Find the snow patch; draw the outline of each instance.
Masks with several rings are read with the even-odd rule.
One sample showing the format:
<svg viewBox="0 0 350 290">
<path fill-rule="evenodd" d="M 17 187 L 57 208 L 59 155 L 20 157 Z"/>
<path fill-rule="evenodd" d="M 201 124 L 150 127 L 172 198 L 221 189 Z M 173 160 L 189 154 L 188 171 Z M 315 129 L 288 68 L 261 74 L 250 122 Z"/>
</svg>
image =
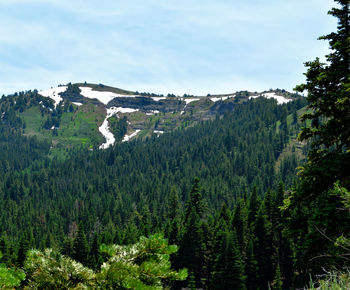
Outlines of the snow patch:
<svg viewBox="0 0 350 290">
<path fill-rule="evenodd" d="M 66 91 L 67 87 L 68 86 L 61 86 L 59 87 L 53 88 L 45 90 L 38 92 L 38 93 L 44 97 L 48 97 L 54 100 L 55 106 L 55 107 L 63 100 L 59 95 L 59 93 L 62 93 Z"/>
<path fill-rule="evenodd" d="M 112 132 L 110 132 L 109 127 L 108 119 L 114 115 L 115 115 L 119 118 L 117 114 L 118 112 L 123 113 L 130 113 L 135 112 L 140 110 L 138 109 L 127 108 L 117 107 L 110 107 L 112 108 L 107 108 L 107 114 L 105 119 L 102 124 L 99 128 L 99 130 L 106 140 L 106 142 L 100 145 L 98 149 L 107 149 L 107 148 L 115 143 L 115 138 Z"/>
<path fill-rule="evenodd" d="M 200 100 L 199 98 L 191 99 L 185 99 L 185 98 L 182 100 L 186 102 L 186 106 L 187 105 L 192 102 Z"/>
<path fill-rule="evenodd" d="M 213 97 L 209 99 L 213 102 L 214 102 L 227 100 L 229 97 L 230 96 L 226 96 L 222 97 Z M 232 97 L 236 97 L 234 96 L 236 95 L 232 96 Z"/>
<path fill-rule="evenodd" d="M 156 114 L 160 113 L 160 111 L 158 110 L 151 110 L 148 112 L 146 112 L 146 115 L 150 116 Z"/>
<path fill-rule="evenodd" d="M 183 115 L 185 112 L 185 110 L 189 103 L 200 100 L 199 98 L 195 98 L 189 99 L 181 98 L 181 100 L 186 102 L 186 104 L 183 109 L 184 110 L 180 112 L 180 115 Z"/>
<path fill-rule="evenodd" d="M 150 97 L 155 101 L 157 101 L 162 100 L 168 98 L 164 96 L 165 97 Z"/>
<path fill-rule="evenodd" d="M 137 130 L 133 133 L 129 135 L 125 135 L 122 141 L 123 142 L 129 141 L 129 140 L 137 135 L 141 130 L 137 129 L 139 130 Z"/>
<path fill-rule="evenodd" d="M 83 104 L 79 102 L 71 102 L 74 104 L 78 106 L 82 106 Z"/>
<path fill-rule="evenodd" d="M 164 134 L 164 131 L 158 130 L 154 130 L 154 133 L 157 134 L 157 138 L 158 137 L 163 134 Z"/>
<path fill-rule="evenodd" d="M 112 111 L 116 113 L 120 112 L 121 113 L 132 113 L 140 110 L 138 109 L 129 108 L 117 107 L 112 107 L 106 110 L 110 110 L 112 113 Z"/>
<path fill-rule="evenodd" d="M 263 93 L 259 95 L 249 97 L 249 99 L 254 99 L 262 96 L 268 99 L 272 98 L 276 99 L 278 104 L 282 104 L 287 103 L 293 100 L 289 99 L 288 99 L 282 96 L 280 96 L 273 92 L 269 92 L 271 93 Z"/>
<path fill-rule="evenodd" d="M 112 92 L 104 91 L 94 91 L 92 88 L 88 87 L 79 87 L 81 91 L 80 94 L 86 98 L 95 99 L 99 100 L 100 102 L 106 105 L 112 100 L 115 98 L 120 97 L 137 97 L 134 95 L 127 95 L 117 94 Z"/>
</svg>

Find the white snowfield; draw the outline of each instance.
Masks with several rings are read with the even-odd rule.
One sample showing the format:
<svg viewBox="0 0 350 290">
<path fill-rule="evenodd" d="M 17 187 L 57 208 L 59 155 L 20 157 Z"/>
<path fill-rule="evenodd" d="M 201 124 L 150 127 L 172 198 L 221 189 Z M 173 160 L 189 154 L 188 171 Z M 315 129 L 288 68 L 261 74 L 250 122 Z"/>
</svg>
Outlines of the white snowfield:
<svg viewBox="0 0 350 290">
<path fill-rule="evenodd" d="M 160 113 L 160 111 L 158 110 L 151 110 L 148 112 L 146 112 L 146 115 L 149 116 Z"/>
<path fill-rule="evenodd" d="M 83 104 L 79 102 L 71 102 L 74 104 L 78 106 L 82 106 Z"/>
<path fill-rule="evenodd" d="M 66 91 L 67 87 L 68 86 L 61 86 L 59 87 L 53 88 L 45 90 L 38 92 L 41 95 L 45 97 L 48 97 L 54 100 L 55 106 L 55 107 L 63 100 L 59 95 L 59 93 L 62 93 Z"/>
<path fill-rule="evenodd" d="M 158 101 L 161 100 L 168 98 L 165 96 L 161 97 L 151 97 L 154 101 Z"/>
<path fill-rule="evenodd" d="M 226 96 L 222 97 L 213 97 L 209 99 L 213 102 L 222 101 L 223 101 L 229 98 L 229 96 Z M 235 97 L 235 95 L 234 95 L 230 97 Z"/>
<path fill-rule="evenodd" d="M 164 131 L 158 130 L 154 130 L 154 134 L 157 134 L 157 137 L 160 137 L 160 135 L 164 134 Z"/>
<path fill-rule="evenodd" d="M 282 96 L 276 95 L 276 93 L 272 92 L 269 93 L 263 93 L 256 96 L 253 96 L 249 97 L 249 99 L 261 97 L 261 96 L 266 98 L 268 99 L 272 98 L 276 99 L 278 104 L 282 104 L 287 103 L 293 100 L 289 99 L 288 99 Z"/>
<path fill-rule="evenodd" d="M 181 100 L 186 102 L 186 104 L 183 109 L 184 110 L 180 112 L 180 115 L 183 115 L 185 112 L 185 110 L 189 103 L 200 100 L 199 98 L 185 99 L 187 98 L 181 98 Z"/>
<path fill-rule="evenodd" d="M 117 113 L 113 108 L 109 108 L 108 110 L 107 108 L 107 115 L 102 124 L 99 128 L 99 130 L 106 140 L 106 142 L 100 145 L 99 148 L 100 149 L 107 149 L 107 148 L 115 143 L 115 139 L 113 133 L 109 131 L 109 127 L 108 118 L 109 118 L 115 114 Z"/>
<path fill-rule="evenodd" d="M 118 112 L 123 113 L 130 113 L 135 112 L 140 110 L 138 109 L 127 108 L 117 107 L 110 107 L 112 108 L 107 108 L 107 114 L 105 119 L 101 126 L 100 125 L 99 130 L 106 140 L 106 142 L 100 145 L 98 149 L 107 149 L 107 148 L 115 143 L 115 139 L 113 133 L 109 131 L 109 126 L 108 119 L 114 115 L 117 115 L 119 119 L 119 117 L 117 114 Z"/>
<path fill-rule="evenodd" d="M 120 97 L 137 97 L 134 95 L 127 95 L 117 94 L 112 92 L 104 91 L 94 91 L 92 88 L 88 87 L 79 87 L 81 91 L 80 94 L 86 98 L 95 99 L 99 100 L 100 102 L 106 105 L 112 100 L 115 98 Z"/>
<path fill-rule="evenodd" d="M 122 113 L 132 113 L 140 110 L 138 109 L 129 108 L 117 107 L 112 107 L 108 109 L 107 108 L 107 113 L 108 111 L 110 112 L 114 112 L 113 115 L 119 112 Z"/>
<path fill-rule="evenodd" d="M 129 140 L 137 135 L 141 130 L 137 129 L 135 132 L 129 135 L 125 135 L 122 141 L 123 142 L 129 141 Z"/>
<path fill-rule="evenodd" d="M 189 99 L 183 98 L 183 102 L 184 100 L 186 102 L 186 106 L 187 105 L 192 102 L 201 100 L 199 98 L 195 98 Z"/>
</svg>

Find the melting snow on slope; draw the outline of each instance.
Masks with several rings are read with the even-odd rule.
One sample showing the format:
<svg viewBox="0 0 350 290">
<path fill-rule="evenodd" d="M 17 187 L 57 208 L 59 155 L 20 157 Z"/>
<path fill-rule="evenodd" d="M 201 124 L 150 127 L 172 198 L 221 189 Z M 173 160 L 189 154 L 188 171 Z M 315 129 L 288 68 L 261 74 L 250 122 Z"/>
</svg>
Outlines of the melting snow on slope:
<svg viewBox="0 0 350 290">
<path fill-rule="evenodd" d="M 158 101 L 161 100 L 166 99 L 165 95 L 164 97 L 151 97 L 154 101 Z"/>
<path fill-rule="evenodd" d="M 48 97 L 54 100 L 55 105 L 55 109 L 56 107 L 59 102 L 63 100 L 59 95 L 59 93 L 62 93 L 66 91 L 67 87 L 68 86 L 62 86 L 58 87 L 45 90 L 38 92 L 41 95 L 45 97 Z"/>
<path fill-rule="evenodd" d="M 253 98 L 257 98 L 261 96 L 262 96 L 268 99 L 272 98 L 276 99 L 278 104 L 282 104 L 287 103 L 291 101 L 291 99 L 288 99 L 282 96 L 276 95 L 276 93 L 272 92 L 270 93 L 264 93 L 260 95 L 254 96 L 249 97 L 249 99 Z"/>
<path fill-rule="evenodd" d="M 222 101 L 223 101 L 229 98 L 228 96 L 223 96 L 225 97 L 213 97 L 209 99 L 213 102 Z M 236 96 L 231 96 L 234 97 Z"/>
<path fill-rule="evenodd" d="M 157 134 L 157 138 L 158 137 L 163 134 L 164 134 L 164 131 L 158 130 L 154 130 L 154 133 Z"/>
<path fill-rule="evenodd" d="M 122 141 L 123 142 L 129 141 L 129 140 L 137 135 L 141 130 L 137 129 L 139 130 L 137 130 L 133 133 L 129 135 L 125 135 Z"/>
<path fill-rule="evenodd" d="M 113 133 L 109 131 L 109 129 L 108 118 L 109 118 L 115 114 L 116 114 L 115 110 L 111 109 L 107 109 L 107 115 L 101 126 L 100 125 L 99 130 L 106 140 L 106 142 L 100 145 L 99 148 L 100 149 L 107 149 L 107 148 L 115 143 L 115 139 Z"/>
<path fill-rule="evenodd" d="M 113 133 L 109 131 L 109 127 L 108 118 L 112 117 L 112 116 L 117 114 L 118 112 L 123 113 L 130 113 L 138 111 L 139 109 L 126 108 L 118 107 L 110 107 L 112 108 L 107 108 L 107 115 L 104 121 L 100 127 L 99 126 L 99 130 L 106 140 L 106 142 L 100 145 L 98 149 L 107 149 L 107 148 L 115 143 L 115 139 Z"/>
<path fill-rule="evenodd" d="M 146 112 L 146 115 L 149 116 L 160 113 L 160 111 L 158 110 L 151 110 L 148 112 Z"/>
<path fill-rule="evenodd" d="M 78 106 L 82 106 L 83 104 L 79 102 L 71 102 L 74 104 Z"/>
<path fill-rule="evenodd" d="M 187 105 L 192 102 L 200 100 L 199 98 L 194 98 L 196 99 L 184 99 L 182 100 L 186 102 L 186 106 Z"/>
<path fill-rule="evenodd" d="M 185 110 L 189 103 L 200 100 L 199 98 L 193 99 L 187 99 L 184 98 L 180 99 L 186 102 L 186 104 L 183 109 L 184 110 L 179 113 L 182 115 L 185 113 Z"/>
<path fill-rule="evenodd" d="M 106 105 L 112 100 L 117 97 L 136 97 L 133 95 L 125 95 L 117 94 L 112 92 L 104 91 L 95 91 L 91 89 L 93 88 L 87 87 L 79 87 L 81 91 L 80 94 L 86 98 L 95 99 L 99 100 L 100 102 Z"/>
</svg>

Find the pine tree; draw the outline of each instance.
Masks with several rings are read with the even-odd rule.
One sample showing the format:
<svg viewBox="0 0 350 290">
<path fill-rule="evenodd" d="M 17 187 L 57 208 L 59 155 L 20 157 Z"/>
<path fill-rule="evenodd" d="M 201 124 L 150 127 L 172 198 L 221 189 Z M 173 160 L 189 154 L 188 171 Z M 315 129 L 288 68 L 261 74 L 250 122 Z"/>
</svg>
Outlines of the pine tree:
<svg viewBox="0 0 350 290">
<path fill-rule="evenodd" d="M 311 149 L 308 154 L 308 161 L 299 171 L 300 181 L 297 187 L 285 201 L 284 212 L 288 229 L 286 233 L 293 242 L 294 254 L 296 258 L 296 269 L 302 284 L 308 279 L 310 273 L 314 274 L 321 273 L 324 268 L 329 268 L 336 264 L 347 264 L 345 260 L 338 259 L 339 252 L 330 240 L 335 240 L 337 236 L 350 231 L 350 216 L 347 212 L 339 210 L 342 202 L 339 196 L 333 194 L 333 186 L 337 180 L 345 188 L 350 188 L 350 98 L 350 0 L 335 0 L 339 4 L 338 8 L 333 8 L 329 13 L 338 19 L 338 30 L 320 38 L 329 42 L 331 53 L 326 56 L 327 63 L 321 63 L 319 59 L 307 63 L 306 83 L 296 87 L 300 91 L 307 90 L 309 105 L 308 113 L 302 115 L 302 121 L 309 121 L 312 126 L 302 129 L 298 139 L 309 141 L 311 145 Z"/>
<path fill-rule="evenodd" d="M 259 272 L 258 267 L 258 263 L 255 258 L 254 249 L 254 244 L 252 240 L 250 240 L 248 244 L 248 245 L 245 264 L 245 272 L 247 276 L 246 283 L 246 287 L 248 290 L 252 290 L 259 289 L 259 281 L 258 274 Z"/>
<path fill-rule="evenodd" d="M 191 213 L 194 212 L 198 217 L 202 217 L 204 209 L 203 201 L 202 198 L 199 185 L 199 178 L 195 178 L 194 181 L 190 194 L 190 199 L 186 208 L 185 222 L 187 221 Z"/>
<path fill-rule="evenodd" d="M 244 253 L 246 246 L 246 241 L 248 233 L 247 218 L 247 212 L 245 203 L 243 199 L 241 199 L 237 201 L 234 212 L 232 220 L 232 228 L 236 230 L 239 247 L 242 253 L 243 251 Z"/>
<path fill-rule="evenodd" d="M 83 225 L 81 222 L 79 225 L 78 232 L 73 244 L 73 253 L 72 257 L 79 262 L 85 265 L 87 264 L 88 257 L 89 251 L 88 243 L 86 237 Z"/>
<path fill-rule="evenodd" d="M 206 249 L 206 245 L 205 241 L 203 227 L 202 229 L 203 203 L 199 186 L 199 179 L 195 178 L 193 186 L 190 195 L 190 199 L 187 205 L 186 211 L 185 222 L 185 227 L 184 234 L 180 246 L 179 254 L 180 266 L 185 267 L 189 269 L 189 271 L 193 272 L 196 280 L 196 286 L 201 288 L 202 284 L 202 279 L 204 275 L 202 266 L 204 263 L 204 257 Z"/>
<path fill-rule="evenodd" d="M 277 290 L 282 290 L 283 282 L 281 277 L 281 273 L 279 265 L 277 265 L 275 277 L 273 282 L 272 289 Z"/>
<path fill-rule="evenodd" d="M 244 265 L 243 260 L 241 254 L 239 250 L 237 238 L 235 231 L 233 232 L 222 231 L 218 233 L 218 240 L 216 246 L 216 256 L 217 256 L 213 273 L 212 282 L 211 288 L 216 289 L 246 289 L 245 284 Z"/>
<path fill-rule="evenodd" d="M 27 234 L 24 234 L 21 238 L 19 245 L 19 248 L 17 256 L 17 262 L 20 267 L 22 267 L 26 257 L 26 253 L 30 250 L 30 242 Z"/>
<path fill-rule="evenodd" d="M 254 232 L 255 242 L 254 248 L 255 252 L 255 258 L 258 264 L 259 287 L 262 289 L 267 289 L 269 281 L 272 281 L 274 272 L 272 265 L 273 265 L 272 260 L 273 251 L 272 250 L 272 244 L 271 229 L 268 224 L 263 205 L 262 205 L 258 211 L 256 219 Z"/>
</svg>

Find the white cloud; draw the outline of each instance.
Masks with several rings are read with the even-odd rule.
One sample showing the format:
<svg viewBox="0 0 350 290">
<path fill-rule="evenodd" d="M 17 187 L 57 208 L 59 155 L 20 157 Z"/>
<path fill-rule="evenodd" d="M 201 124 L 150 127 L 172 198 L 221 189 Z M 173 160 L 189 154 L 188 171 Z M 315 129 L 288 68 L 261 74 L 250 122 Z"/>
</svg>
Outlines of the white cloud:
<svg viewBox="0 0 350 290">
<path fill-rule="evenodd" d="M 34 88 L 43 89 L 62 83 L 84 81 L 103 83 L 140 91 L 201 93 L 232 92 L 239 89 L 263 90 L 270 87 L 291 88 L 302 80 L 303 62 L 322 55 L 326 52 L 327 44 L 316 40 L 317 36 L 334 30 L 335 22 L 325 13 L 334 3 L 330 0 L 293 0 L 212 1 L 178 0 L 158 1 L 154 0 L 120 1 L 82 1 L 0 0 L 0 93 Z"/>
</svg>

